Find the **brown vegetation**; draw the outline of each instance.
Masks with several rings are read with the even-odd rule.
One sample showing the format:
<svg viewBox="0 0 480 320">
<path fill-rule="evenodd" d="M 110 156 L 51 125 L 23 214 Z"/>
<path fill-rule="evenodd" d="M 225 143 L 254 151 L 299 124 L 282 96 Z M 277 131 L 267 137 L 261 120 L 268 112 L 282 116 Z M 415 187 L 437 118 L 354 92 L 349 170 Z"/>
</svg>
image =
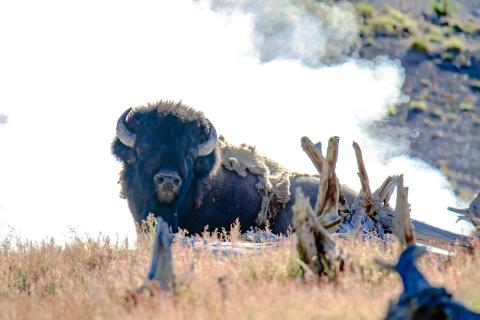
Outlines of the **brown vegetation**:
<svg viewBox="0 0 480 320">
<path fill-rule="evenodd" d="M 197 248 L 177 242 L 173 244 L 173 259 L 176 276 L 176 293 L 157 292 L 152 298 L 149 293 L 137 296 L 136 302 L 128 298 L 128 293 L 144 283 L 151 255 L 151 238 L 143 239 L 131 250 L 127 241 L 114 243 L 106 239 L 74 240 L 63 247 L 49 241 L 38 244 L 19 242 L 15 245 L 3 241 L 0 251 L 0 319 L 90 319 L 131 318 L 140 319 L 158 316 L 168 319 L 300 319 L 380 319 L 385 316 L 389 301 L 397 297 L 401 290 L 399 276 L 385 272 L 372 262 L 375 257 L 380 257 L 386 261 L 395 262 L 400 250 L 400 245 L 387 246 L 382 242 L 376 240 L 365 242 L 349 239 L 335 240 L 349 253 L 349 262 L 345 267 L 345 271 L 333 282 L 324 279 L 308 281 L 299 280 L 300 271 L 295 236 L 279 240 L 278 244 L 238 255 L 222 256 L 201 247 Z M 455 257 L 450 258 L 431 254 L 419 261 L 420 267 L 432 284 L 445 286 L 460 301 L 473 310 L 480 311 L 480 295 L 477 284 L 480 280 L 480 253 L 478 245 L 474 254 L 457 251 Z M 229 239 L 234 247 L 238 243 L 236 239 Z M 209 234 L 206 239 L 216 239 Z"/>
</svg>

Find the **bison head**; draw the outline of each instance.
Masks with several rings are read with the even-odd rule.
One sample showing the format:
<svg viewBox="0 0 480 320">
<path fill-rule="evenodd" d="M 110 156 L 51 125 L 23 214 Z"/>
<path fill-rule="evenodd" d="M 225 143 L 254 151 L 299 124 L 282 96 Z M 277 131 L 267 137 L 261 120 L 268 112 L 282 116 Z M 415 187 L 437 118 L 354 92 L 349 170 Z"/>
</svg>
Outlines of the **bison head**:
<svg viewBox="0 0 480 320">
<path fill-rule="evenodd" d="M 123 162 L 124 166 L 120 179 L 123 196 L 127 198 L 132 215 L 137 222 L 144 220 L 149 213 L 163 217 L 171 226 L 177 227 L 195 201 L 199 186 L 199 181 L 211 173 L 218 165 L 219 161 L 216 149 L 217 136 L 215 128 L 202 114 L 180 103 L 160 102 L 145 106 L 129 109 L 122 114 L 117 123 L 116 137 L 112 146 L 113 154 Z"/>
</svg>

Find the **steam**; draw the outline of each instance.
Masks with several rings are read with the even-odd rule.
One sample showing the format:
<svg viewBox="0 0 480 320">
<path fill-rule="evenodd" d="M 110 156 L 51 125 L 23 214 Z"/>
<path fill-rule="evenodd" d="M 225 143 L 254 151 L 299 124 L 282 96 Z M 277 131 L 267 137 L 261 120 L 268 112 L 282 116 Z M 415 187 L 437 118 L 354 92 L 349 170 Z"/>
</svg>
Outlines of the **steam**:
<svg viewBox="0 0 480 320">
<path fill-rule="evenodd" d="M 405 77 L 400 64 L 385 57 L 370 61 L 346 58 L 354 46 L 356 27 L 349 19 L 351 8 L 346 4 L 331 6 L 318 5 L 320 12 L 310 16 L 305 8 L 313 2 L 273 1 L 244 1 L 234 8 L 231 2 L 219 1 L 194 3 L 188 0 L 123 2 L 86 0 L 79 5 L 53 0 L 41 2 L 28 0 L 0 3 L 0 28 L 13 31 L 0 35 L 4 50 L 0 51 L 0 87 L 0 114 L 9 114 L 8 123 L 0 126 L 0 237 L 7 236 L 10 227 L 23 238 L 36 239 L 54 237 L 61 241 L 70 238 L 71 232 L 134 237 L 134 226 L 125 200 L 119 198 L 118 173 L 121 167 L 110 154 L 110 144 L 115 134 L 116 119 L 129 107 L 162 99 L 179 100 L 205 113 L 215 126 L 230 142 L 256 145 L 260 152 L 299 172 L 316 173 L 300 146 L 300 137 L 304 135 L 326 142 L 329 136 L 337 135 L 342 138 L 337 172 L 341 181 L 359 190 L 356 164 L 351 144 L 354 139 L 361 144 L 372 187 L 377 187 L 387 175 L 404 173 L 411 203 L 413 217 L 452 230 L 460 231 L 466 224 L 455 224 L 455 218 L 447 213 L 445 207 L 459 205 L 444 178 L 436 170 L 402 155 L 388 143 L 373 140 L 365 133 L 364 124 L 383 116 L 387 106 L 402 98 L 400 89 Z M 344 61 L 336 66 L 321 66 L 332 61 Z M 280 45 L 283 36 L 287 45 Z"/>
<path fill-rule="evenodd" d="M 359 31 L 356 14 L 353 5 L 347 1 L 333 5 L 311 0 L 211 0 L 210 5 L 215 10 L 231 13 L 239 11 L 250 15 L 252 21 L 254 34 L 253 42 L 262 62 L 269 62 L 275 59 L 285 59 L 300 60 L 303 64 L 314 67 L 324 64 L 342 61 L 348 54 L 352 53 L 358 43 Z"/>
</svg>

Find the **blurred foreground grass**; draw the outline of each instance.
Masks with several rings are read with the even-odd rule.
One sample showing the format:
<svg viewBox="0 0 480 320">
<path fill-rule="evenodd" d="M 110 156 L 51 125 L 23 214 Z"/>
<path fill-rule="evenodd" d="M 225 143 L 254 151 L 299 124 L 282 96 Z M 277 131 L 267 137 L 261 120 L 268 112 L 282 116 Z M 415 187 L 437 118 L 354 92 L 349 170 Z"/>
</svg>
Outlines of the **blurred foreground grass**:
<svg viewBox="0 0 480 320">
<path fill-rule="evenodd" d="M 174 264 L 177 280 L 176 293 L 158 293 L 152 297 L 147 294 L 139 295 L 135 303 L 125 297 L 144 283 L 149 266 L 151 238 L 141 239 L 132 250 L 127 242 L 113 242 L 105 238 L 83 240 L 77 239 L 62 247 L 49 240 L 38 244 L 4 241 L 0 248 L 0 319 L 7 319 L 145 319 L 155 317 L 174 319 L 380 319 L 385 315 L 389 301 L 397 297 L 401 290 L 401 283 L 399 277 L 378 268 L 372 261 L 376 256 L 393 263 L 400 251 L 396 244 L 387 246 L 377 241 L 361 242 L 350 240 L 337 240 L 349 256 L 345 272 L 333 283 L 326 280 L 300 281 L 295 246 L 295 236 L 280 240 L 276 245 L 238 255 L 224 256 L 213 253 L 205 248 L 194 248 L 190 245 L 175 243 L 173 247 Z M 420 260 L 420 266 L 429 280 L 435 285 L 442 285 L 452 292 L 457 299 L 476 311 L 480 311 L 480 248 L 477 244 L 475 254 L 457 251 L 455 257 L 449 258 L 430 254 Z M 234 247 L 237 241 L 230 239 Z"/>
</svg>

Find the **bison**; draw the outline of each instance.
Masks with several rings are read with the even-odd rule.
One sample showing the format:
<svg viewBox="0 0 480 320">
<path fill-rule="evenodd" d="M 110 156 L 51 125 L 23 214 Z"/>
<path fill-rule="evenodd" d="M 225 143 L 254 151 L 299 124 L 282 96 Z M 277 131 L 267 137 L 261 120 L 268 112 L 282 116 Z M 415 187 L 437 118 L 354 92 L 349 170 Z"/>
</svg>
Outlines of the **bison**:
<svg viewBox="0 0 480 320">
<path fill-rule="evenodd" d="M 238 218 L 243 231 L 268 223 L 273 233 L 284 234 L 291 228 L 292 218 L 292 206 L 295 201 L 295 189 L 300 188 L 305 196 L 309 197 L 313 207 L 317 197 L 319 186 L 319 177 L 290 172 L 277 163 L 258 154 L 252 147 L 244 146 L 236 147 L 230 145 L 218 137 L 214 126 L 203 114 L 181 103 L 160 101 L 156 103 L 128 109 L 118 119 L 115 138 L 112 144 L 112 153 L 124 164 L 120 174 L 121 194 L 127 201 L 134 220 L 140 224 L 151 213 L 156 217 L 161 216 L 175 231 L 181 228 L 193 234 L 201 233 L 207 225 L 211 229 L 229 228 Z M 413 220 L 417 233 L 425 231 L 427 236 L 432 236 L 437 239 L 444 238 L 455 240 L 459 236 Z M 341 189 L 347 204 L 352 204 L 356 196 L 356 192 L 343 185 Z"/>
<path fill-rule="evenodd" d="M 155 216 L 160 216 L 174 229 L 181 228 L 193 233 L 201 233 L 207 225 L 211 229 L 229 228 L 238 217 L 242 230 L 247 230 L 258 225 L 259 213 L 268 201 L 268 207 L 263 210 L 271 213 L 269 223 L 274 233 L 286 233 L 291 224 L 293 196 L 282 202 L 279 195 L 274 193 L 262 194 L 260 189 L 259 180 L 268 180 L 267 172 L 277 164 L 267 160 L 264 171 L 259 167 L 245 165 L 242 171 L 237 158 L 228 157 L 227 163 L 222 163 L 222 148 L 214 126 L 203 114 L 181 103 L 161 102 L 128 109 L 120 117 L 117 124 L 116 135 L 112 145 L 112 153 L 123 162 L 123 169 L 120 175 L 121 193 L 127 200 L 135 222 L 141 222 L 151 213 Z M 284 189 L 288 187 L 285 197 L 289 197 L 290 191 L 300 187 L 314 201 L 318 188 L 319 178 L 300 174 L 289 175 L 285 174 Z M 237 153 L 255 155 L 254 151 L 247 148 L 238 148 Z M 345 193 L 350 201 L 353 201 L 354 192 L 346 188 Z M 264 181 L 264 185 L 268 185 L 271 181 Z"/>
</svg>

